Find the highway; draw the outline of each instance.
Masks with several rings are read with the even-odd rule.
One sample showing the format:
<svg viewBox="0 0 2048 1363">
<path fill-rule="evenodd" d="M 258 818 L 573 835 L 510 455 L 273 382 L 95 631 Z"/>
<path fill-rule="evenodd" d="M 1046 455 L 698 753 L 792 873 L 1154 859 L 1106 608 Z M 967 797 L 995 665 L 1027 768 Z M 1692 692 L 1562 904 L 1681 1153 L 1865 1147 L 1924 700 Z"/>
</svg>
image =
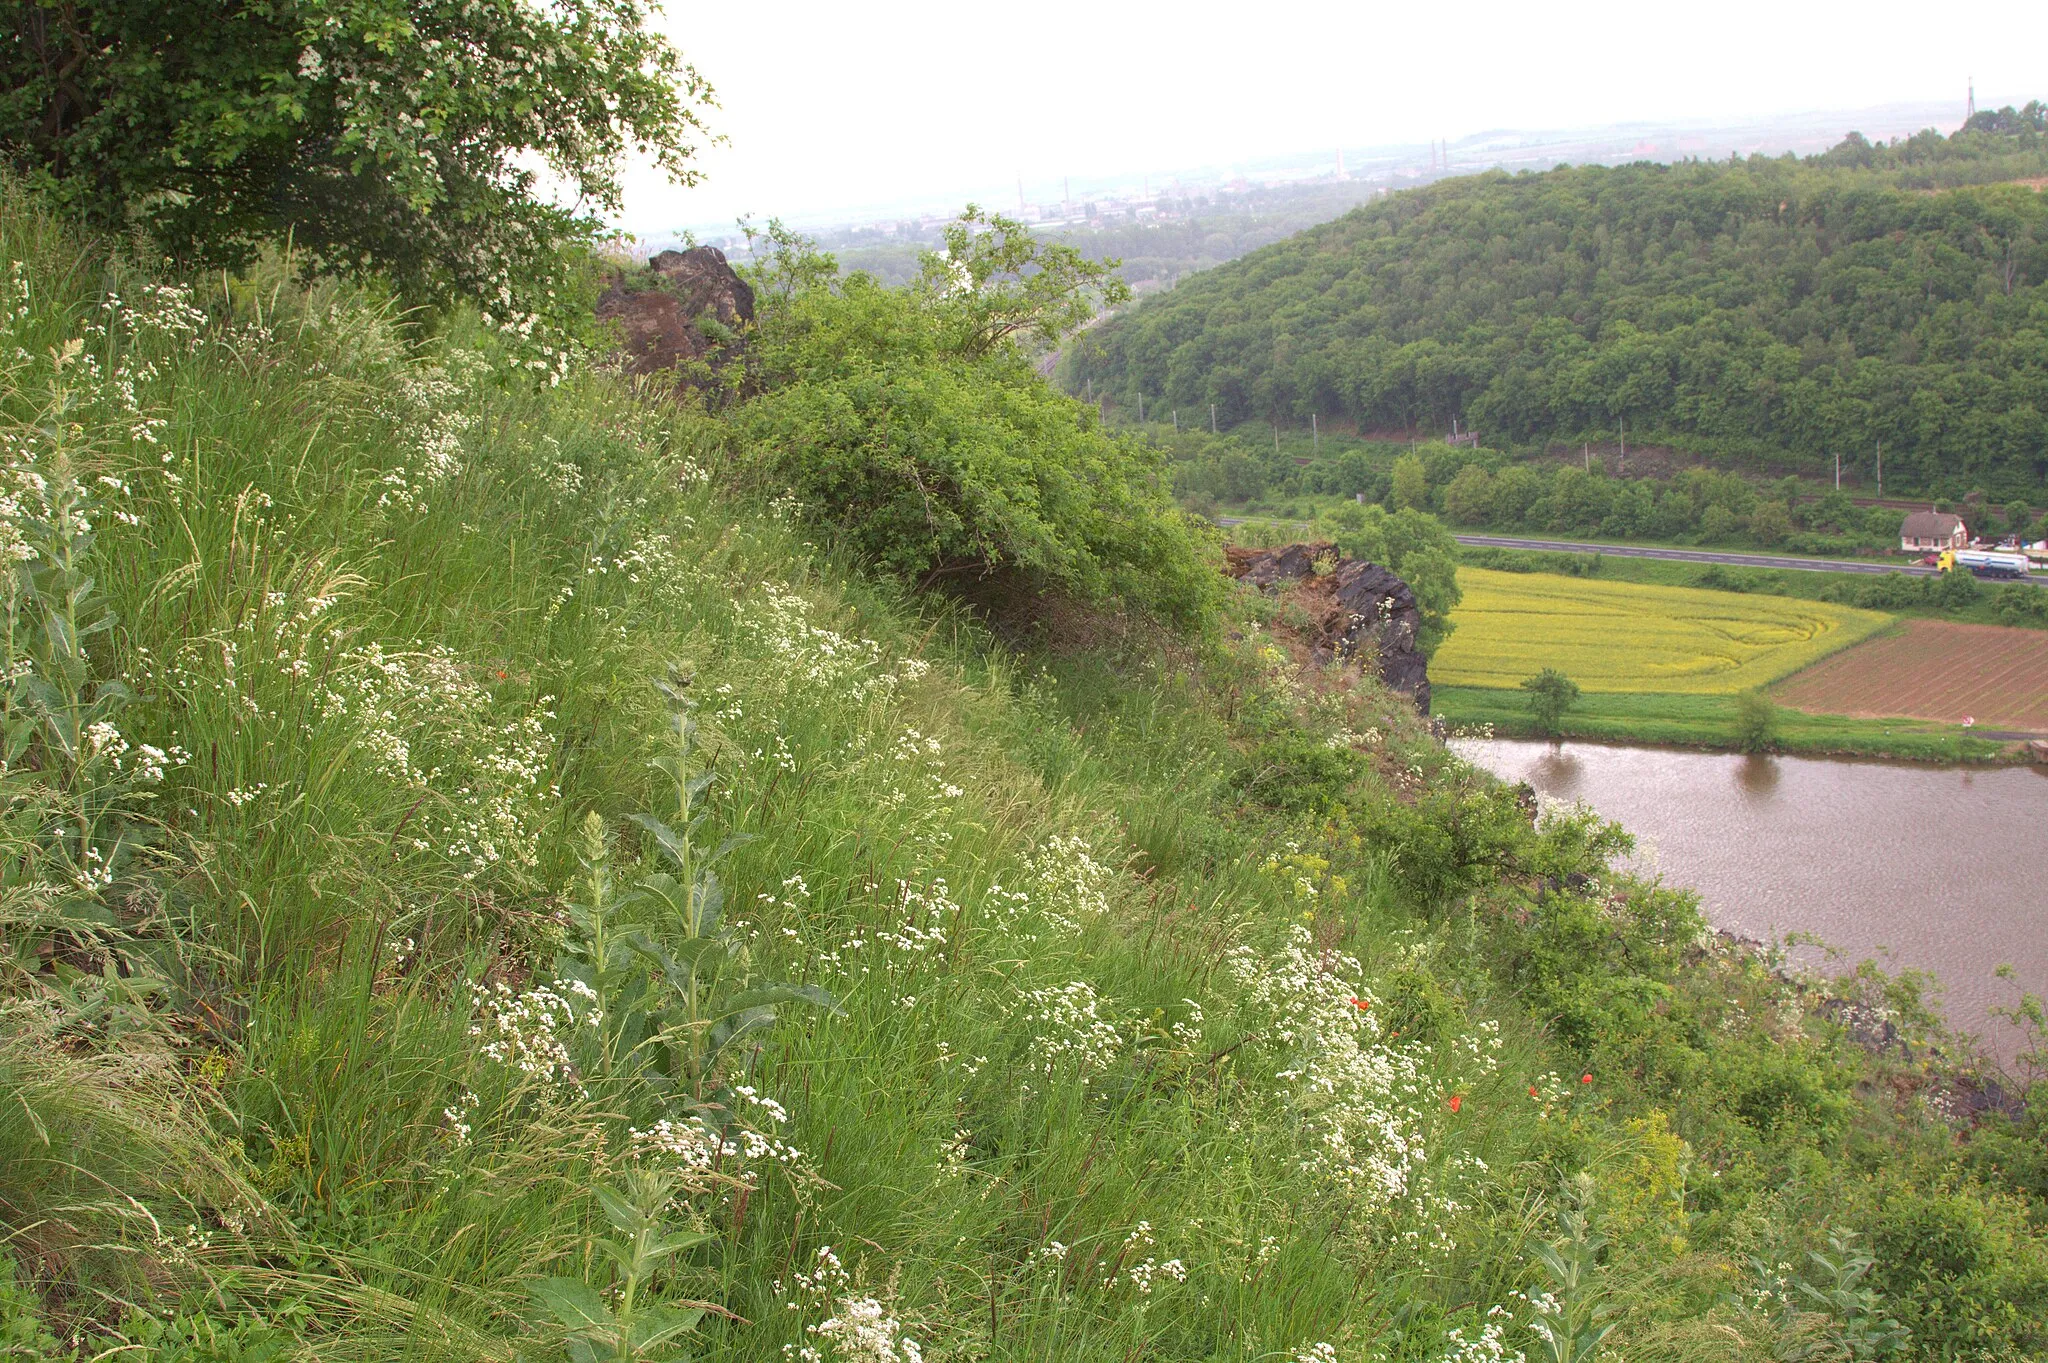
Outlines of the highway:
<svg viewBox="0 0 2048 1363">
<path fill-rule="evenodd" d="M 1644 558 L 1746 567 L 1877 574 L 1900 572 L 1916 576 L 1936 576 L 1940 570 L 1913 562 L 1897 566 L 1864 562 L 1696 550 L 1473 535 L 1456 535 L 1458 542 L 1467 546 L 1540 551 L 1594 553 L 1610 556 Z"/>
<path fill-rule="evenodd" d="M 1913 562 L 1900 565 L 1769 555 L 1475 535 L 1456 535 L 1458 542 L 1466 546 L 1524 550 L 1584 553 L 1746 567 L 1846 573 L 1881 574 L 1896 572 L 1914 576 L 1936 576 L 1940 570 Z M 2026 579 L 2040 585 L 2048 585 L 2048 575 Z"/>
<path fill-rule="evenodd" d="M 1826 572 L 1871 574 L 1900 573 L 1916 577 L 1937 576 L 1941 570 L 1920 565 L 1917 560 L 1894 564 L 1600 543 L 1463 534 L 1454 537 L 1465 546 L 1521 550 L 1580 553 L 1757 568 L 1768 568 Z M 2021 580 L 2048 588 L 2048 571 Z M 1217 522 L 1226 527 L 1244 523 L 1245 517 L 1221 516 Z"/>
</svg>

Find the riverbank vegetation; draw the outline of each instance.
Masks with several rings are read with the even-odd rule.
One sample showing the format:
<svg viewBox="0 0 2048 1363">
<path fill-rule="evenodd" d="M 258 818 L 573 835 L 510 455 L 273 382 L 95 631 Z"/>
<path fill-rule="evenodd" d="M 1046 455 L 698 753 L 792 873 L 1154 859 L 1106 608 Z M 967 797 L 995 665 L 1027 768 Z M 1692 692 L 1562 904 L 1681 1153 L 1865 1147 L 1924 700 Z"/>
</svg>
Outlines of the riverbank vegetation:
<svg viewBox="0 0 2048 1363">
<path fill-rule="evenodd" d="M 1195 278 L 1110 322 L 1071 355 L 1070 380 L 1135 411 L 1137 401 L 1202 413 L 1215 402 L 1222 424 L 1338 422 L 1364 430 L 1449 431 L 1454 417 L 1509 450 L 1625 439 L 1738 463 L 1823 472 L 1839 452 L 1857 474 L 1873 473 L 1881 443 L 1888 490 L 1954 498 L 1981 487 L 1995 500 L 2044 501 L 2043 359 L 2028 337 L 2048 276 L 2048 201 L 2029 184 L 1996 184 L 2048 174 L 2048 113 L 2039 104 L 1941 136 L 1931 133 L 1879 148 L 1853 136 L 1825 155 L 1472 176 L 1395 195 Z"/>
<path fill-rule="evenodd" d="M 1760 738 L 1743 711 L 1743 695 L 1584 692 L 1549 731 L 1532 716 L 1527 699 L 1519 690 L 1435 685 L 1432 696 L 1434 712 L 1458 733 L 1486 733 L 1502 737 L 1553 737 L 1620 743 L 1639 743 L 1733 751 L 1767 751 L 1791 754 L 1881 757 L 1934 762 L 1996 762 L 2013 760 L 2010 742 L 1977 736 L 1957 724 L 1906 718 L 1869 719 L 1810 713 L 1781 704 L 1774 709 L 1767 733 Z"/>
<path fill-rule="evenodd" d="M 1301 665 L 1272 601 L 1196 575 L 1209 551 L 1136 453 L 1103 446 L 1090 412 L 1030 383 L 1008 323 L 1070 316 L 1007 266 L 967 285 L 884 298 L 812 257 L 761 276 L 757 366 L 703 401 L 554 339 L 546 362 L 474 300 L 402 307 L 385 280 L 261 250 L 244 269 L 187 273 L 81 229 L 63 200 L 8 188 L 0 200 L 0 555 L 6 562 L 0 741 L 0 1343 L 26 1357 L 216 1363 L 268 1360 L 1286 1360 L 1290 1363 L 1476 1363 L 1610 1349 L 1636 1360 L 2022 1358 L 2048 1347 L 2048 1194 L 2040 1112 L 1989 1102 L 1988 1070 L 1928 1063 L 1935 1026 L 1913 984 L 1868 972 L 1824 991 L 1709 933 L 1692 898 L 1614 869 L 1630 840 L 1586 810 L 1541 809 L 1448 753 L 1407 703 L 1357 672 Z M 1901 1028 L 1914 1059 L 1858 1045 L 1846 1015 Z M 292 42 L 252 46 L 316 85 L 325 69 Z M 906 485 L 937 469 L 928 521 L 902 515 Z M 1068 487 L 1045 449 L 1086 460 L 1095 487 Z M 999 222 L 961 229 L 1028 255 Z"/>
</svg>

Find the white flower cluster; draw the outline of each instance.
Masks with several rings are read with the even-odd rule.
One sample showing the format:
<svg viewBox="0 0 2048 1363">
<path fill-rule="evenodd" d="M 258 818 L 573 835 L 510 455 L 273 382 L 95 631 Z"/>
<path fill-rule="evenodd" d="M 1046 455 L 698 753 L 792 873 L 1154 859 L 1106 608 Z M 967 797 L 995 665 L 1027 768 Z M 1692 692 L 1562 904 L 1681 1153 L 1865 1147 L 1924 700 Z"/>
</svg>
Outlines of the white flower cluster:
<svg viewBox="0 0 2048 1363">
<path fill-rule="evenodd" d="M 811 605 L 797 592 L 774 582 L 762 582 L 756 595 L 741 604 L 735 614 L 735 632 L 758 648 L 760 660 L 767 665 L 762 675 L 783 693 L 838 693 L 858 702 L 888 699 L 904 685 L 927 676 L 931 666 L 922 659 L 905 658 L 892 667 L 883 666 L 881 646 L 869 639 L 847 635 L 813 622 Z"/>
<path fill-rule="evenodd" d="M 1141 1296 L 1149 1296 L 1157 1284 L 1166 1280 L 1184 1284 L 1187 1278 L 1187 1271 L 1182 1261 L 1177 1258 L 1161 1261 L 1149 1254 L 1118 1273 L 1114 1269 L 1101 1280 L 1101 1287 L 1109 1291 L 1124 1282 Z M 1150 1221 L 1141 1220 L 1127 1236 L 1119 1260 L 1156 1247 Z"/>
<path fill-rule="evenodd" d="M 192 304 L 190 287 L 170 284 L 144 284 L 134 305 L 111 291 L 102 299 L 98 313 L 79 327 L 87 345 L 69 361 L 75 375 L 84 381 L 96 399 L 110 405 L 126 422 L 131 441 L 155 446 L 167 421 L 144 403 L 137 387 L 161 376 L 156 362 L 139 353 L 145 344 L 168 345 L 174 352 L 194 348 L 208 317 Z M 103 371 L 99 355 L 112 356 L 112 372 Z M 133 521 L 118 511 L 117 518 Z"/>
<path fill-rule="evenodd" d="M 543 722 L 553 717 L 544 696 L 536 709 L 499 722 L 491 693 L 470 678 L 448 650 L 434 646 L 416 653 L 386 653 L 379 643 L 340 654 L 315 702 L 324 721 L 347 725 L 352 739 L 385 779 L 402 788 L 443 797 L 420 805 L 404 831 L 403 844 L 418 852 L 438 851 L 463 868 L 464 878 L 473 880 L 501 866 L 525 871 L 537 865 L 541 831 L 560 792 L 548 779 L 554 748 Z"/>
<path fill-rule="evenodd" d="M 1105 1002 L 1087 981 L 1073 981 L 1062 986 L 1030 991 L 1023 996 L 1025 1020 L 1033 1027 L 1030 1054 L 1036 1069 L 1049 1076 L 1065 1065 L 1073 1067 L 1084 1084 L 1113 1063 L 1123 1048 L 1123 1039 L 1114 1023 L 1104 1015 Z"/>
<path fill-rule="evenodd" d="M 1363 972 L 1355 958 L 1315 949 L 1308 929 L 1296 924 L 1277 956 L 1266 956 L 1245 945 L 1233 951 L 1229 964 L 1254 1027 L 1280 1045 L 1284 1066 L 1275 1076 L 1293 1086 L 1295 1108 L 1306 1138 L 1301 1167 L 1324 1176 L 1368 1209 L 1383 1209 L 1410 1192 L 1411 1174 L 1426 1160 L 1427 1109 L 1437 1093 L 1416 1054 L 1381 1043 L 1380 1025 L 1371 1008 L 1372 1000 L 1357 979 Z"/>
<path fill-rule="evenodd" d="M 380 479 L 384 489 L 377 504 L 381 508 L 397 508 L 423 515 L 428 509 L 428 493 L 461 474 L 464 436 L 476 424 L 476 416 L 459 408 L 458 404 L 471 398 L 469 385 L 451 371 L 450 366 L 415 364 L 399 368 L 382 390 L 390 396 L 384 414 L 396 431 L 398 443 L 410 457 L 406 463 L 394 464 Z M 453 368 L 472 376 L 478 362 L 466 352 L 456 351 L 449 356 Z"/>
<path fill-rule="evenodd" d="M 805 1329 L 809 1342 L 784 1345 L 784 1357 L 794 1363 L 824 1363 L 828 1357 L 838 1363 L 922 1363 L 922 1348 L 878 1298 L 857 1293 L 851 1276 L 829 1245 L 820 1248 L 811 1271 L 794 1274 L 794 1293 L 786 1293 L 781 1281 L 774 1284 L 776 1295 L 788 1297 L 786 1308 L 793 1312 L 832 1306 L 829 1316 Z"/>
<path fill-rule="evenodd" d="M 1105 915 L 1109 909 L 1108 891 L 1113 879 L 1111 871 L 1097 860 L 1093 846 L 1080 834 L 1055 834 L 1033 851 L 1027 864 L 1034 888 L 1038 891 L 1040 908 L 1056 928 L 1070 932 Z"/>
<path fill-rule="evenodd" d="M 1525 1363 L 1522 1351 L 1508 1349 L 1504 1340 L 1505 1324 L 1498 1320 L 1488 1320 L 1474 1338 L 1466 1338 L 1463 1328 L 1455 1328 L 1447 1333 L 1445 1351 L 1440 1357 L 1440 1363 Z"/>
<path fill-rule="evenodd" d="M 594 1006 L 596 993 L 580 981 L 555 980 L 552 984 L 516 993 L 502 982 L 487 986 L 479 982 L 471 982 L 472 1007 L 476 1017 L 468 1033 L 482 1042 L 481 1053 L 495 1063 L 508 1066 L 531 1078 L 567 1085 L 575 1082 L 575 1070 L 566 1042 L 578 1026 L 601 1023 L 602 1013 L 592 1005 L 579 1020 L 568 998 L 575 996 Z"/>
<path fill-rule="evenodd" d="M 725 1165 L 729 1176 L 748 1187 L 757 1184 L 759 1167 L 771 1163 L 806 1175 L 811 1171 L 804 1151 L 750 1124 L 757 1121 L 776 1126 L 786 1123 L 788 1115 L 782 1104 L 747 1085 L 736 1085 L 732 1092 L 745 1112 L 743 1122 L 722 1133 L 699 1121 L 660 1119 L 647 1129 L 631 1128 L 629 1138 L 633 1154 L 683 1177 L 687 1186 L 692 1176 L 701 1176 Z"/>
</svg>

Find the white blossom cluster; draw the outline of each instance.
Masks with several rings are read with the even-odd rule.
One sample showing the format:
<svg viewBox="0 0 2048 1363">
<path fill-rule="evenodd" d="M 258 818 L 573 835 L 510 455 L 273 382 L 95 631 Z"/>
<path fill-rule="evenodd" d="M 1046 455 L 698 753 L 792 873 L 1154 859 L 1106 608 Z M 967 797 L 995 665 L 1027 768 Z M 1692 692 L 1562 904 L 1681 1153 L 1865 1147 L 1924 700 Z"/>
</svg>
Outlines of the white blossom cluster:
<svg viewBox="0 0 2048 1363">
<path fill-rule="evenodd" d="M 742 1185 L 756 1186 L 760 1169 L 772 1164 L 806 1175 L 811 1173 L 807 1155 L 800 1149 L 761 1129 L 761 1125 L 782 1126 L 789 1117 L 782 1103 L 759 1093 L 753 1086 L 741 1084 L 732 1088 L 739 1121 L 722 1132 L 700 1121 L 662 1118 L 646 1129 L 632 1128 L 628 1136 L 633 1154 L 681 1177 L 686 1188 L 693 1188 L 692 1180 L 718 1170 Z"/>
<path fill-rule="evenodd" d="M 1523 1352 L 1510 1350 L 1505 1343 L 1505 1322 L 1495 1319 L 1484 1322 L 1477 1335 L 1467 1338 L 1463 1328 L 1454 1328 L 1447 1333 L 1445 1351 L 1440 1357 L 1440 1363 L 1525 1363 Z"/>
<path fill-rule="evenodd" d="M 853 1279 L 829 1245 L 820 1248 L 810 1271 L 795 1273 L 791 1292 L 778 1280 L 773 1288 L 791 1312 L 831 1309 L 824 1319 L 807 1326 L 805 1343 L 784 1345 L 783 1353 L 790 1363 L 918 1363 L 923 1361 L 921 1346 L 877 1297 L 856 1292 Z"/>
<path fill-rule="evenodd" d="M 1033 851 L 1027 863 L 1033 886 L 1038 891 L 1040 908 L 1054 925 L 1070 932 L 1107 914 L 1110 907 L 1108 893 L 1114 874 L 1097 860 L 1089 840 L 1078 834 L 1054 834 Z"/>
<path fill-rule="evenodd" d="M 1294 1106 L 1305 1140 L 1300 1166 L 1327 1179 L 1367 1209 L 1384 1209 L 1410 1193 L 1411 1176 L 1427 1159 L 1427 1114 L 1439 1091 L 1423 1071 L 1421 1056 L 1383 1043 L 1370 996 L 1358 980 L 1363 971 L 1355 959 L 1338 952 L 1317 950 L 1308 929 L 1296 924 L 1277 955 L 1265 955 L 1246 945 L 1233 950 L 1229 963 L 1248 1017 L 1259 1034 L 1277 1044 L 1283 1066 L 1275 1076 L 1291 1086 Z"/>
<path fill-rule="evenodd" d="M 1084 1084 L 1114 1063 L 1125 1043 L 1114 1022 L 1104 1014 L 1106 1003 L 1089 982 L 1076 980 L 1061 986 L 1029 991 L 1023 995 L 1023 1017 L 1033 1030 L 1029 1054 L 1036 1069 L 1049 1077 L 1063 1067 L 1072 1067 Z"/>
<path fill-rule="evenodd" d="M 1162 1261 L 1149 1253 L 1120 1271 L 1113 1268 L 1100 1282 L 1103 1290 L 1111 1290 L 1125 1283 L 1140 1296 L 1149 1296 L 1161 1281 L 1184 1283 L 1188 1275 L 1184 1263 L 1176 1257 Z M 1123 1251 L 1117 1262 L 1156 1247 L 1151 1222 L 1141 1219 L 1124 1240 Z"/>
<path fill-rule="evenodd" d="M 579 980 L 560 981 L 516 993 L 504 983 L 470 983 L 474 1018 L 468 1034 L 481 1042 L 480 1051 L 490 1061 L 513 1068 L 529 1078 L 567 1085 L 576 1083 L 575 1068 L 566 1043 L 579 1025 L 595 1025 L 603 1020 L 593 991 Z M 569 998 L 578 996 L 590 1005 L 579 1020 Z"/>
<path fill-rule="evenodd" d="M 407 458 L 388 469 L 380 480 L 383 488 L 377 506 L 426 514 L 430 492 L 461 474 L 464 438 L 476 423 L 477 417 L 459 405 L 473 399 L 469 382 L 482 363 L 466 351 L 450 351 L 447 364 L 412 364 L 399 367 L 380 391 L 388 396 L 384 412 Z"/>
<path fill-rule="evenodd" d="M 555 743 L 544 727 L 551 698 L 542 697 L 535 708 L 506 720 L 496 719 L 496 701 L 443 647 L 431 646 L 414 653 L 388 653 L 375 642 L 340 654 L 315 700 L 322 720 L 342 726 L 383 777 L 400 788 L 443 797 L 420 804 L 399 840 L 416 852 L 439 852 L 461 867 L 464 878 L 473 880 L 500 867 L 530 871 L 538 862 L 541 831 L 560 792 L 549 779 Z"/>
</svg>

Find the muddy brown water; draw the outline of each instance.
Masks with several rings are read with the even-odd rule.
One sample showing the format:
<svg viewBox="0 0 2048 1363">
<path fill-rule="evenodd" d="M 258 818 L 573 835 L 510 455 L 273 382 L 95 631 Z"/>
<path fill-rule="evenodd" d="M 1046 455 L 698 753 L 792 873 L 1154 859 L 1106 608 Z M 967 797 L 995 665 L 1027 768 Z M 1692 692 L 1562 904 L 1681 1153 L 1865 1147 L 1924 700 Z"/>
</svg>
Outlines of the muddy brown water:
<svg viewBox="0 0 2048 1363">
<path fill-rule="evenodd" d="M 1915 968 L 1936 976 L 1951 1025 L 1978 1034 L 2000 1059 L 2012 1058 L 2019 1034 L 1988 1011 L 2015 1001 L 2020 988 L 2048 996 L 2048 767 L 1954 767 L 1860 760 L 1749 756 L 1606 744 L 1512 740 L 1458 740 L 1453 745 L 1468 759 L 1509 781 L 1526 781 L 1543 796 L 1589 805 L 1638 837 L 1634 868 L 1697 891 L 1713 925 L 1767 941 L 1791 933 L 1810 933 L 1839 949 L 1838 970 L 1870 957 L 1890 969 Z M 2015 983 L 1995 977 L 2000 965 L 2014 967 Z M 1818 953 L 1805 952 L 1808 962 L 1826 967 Z"/>
</svg>

